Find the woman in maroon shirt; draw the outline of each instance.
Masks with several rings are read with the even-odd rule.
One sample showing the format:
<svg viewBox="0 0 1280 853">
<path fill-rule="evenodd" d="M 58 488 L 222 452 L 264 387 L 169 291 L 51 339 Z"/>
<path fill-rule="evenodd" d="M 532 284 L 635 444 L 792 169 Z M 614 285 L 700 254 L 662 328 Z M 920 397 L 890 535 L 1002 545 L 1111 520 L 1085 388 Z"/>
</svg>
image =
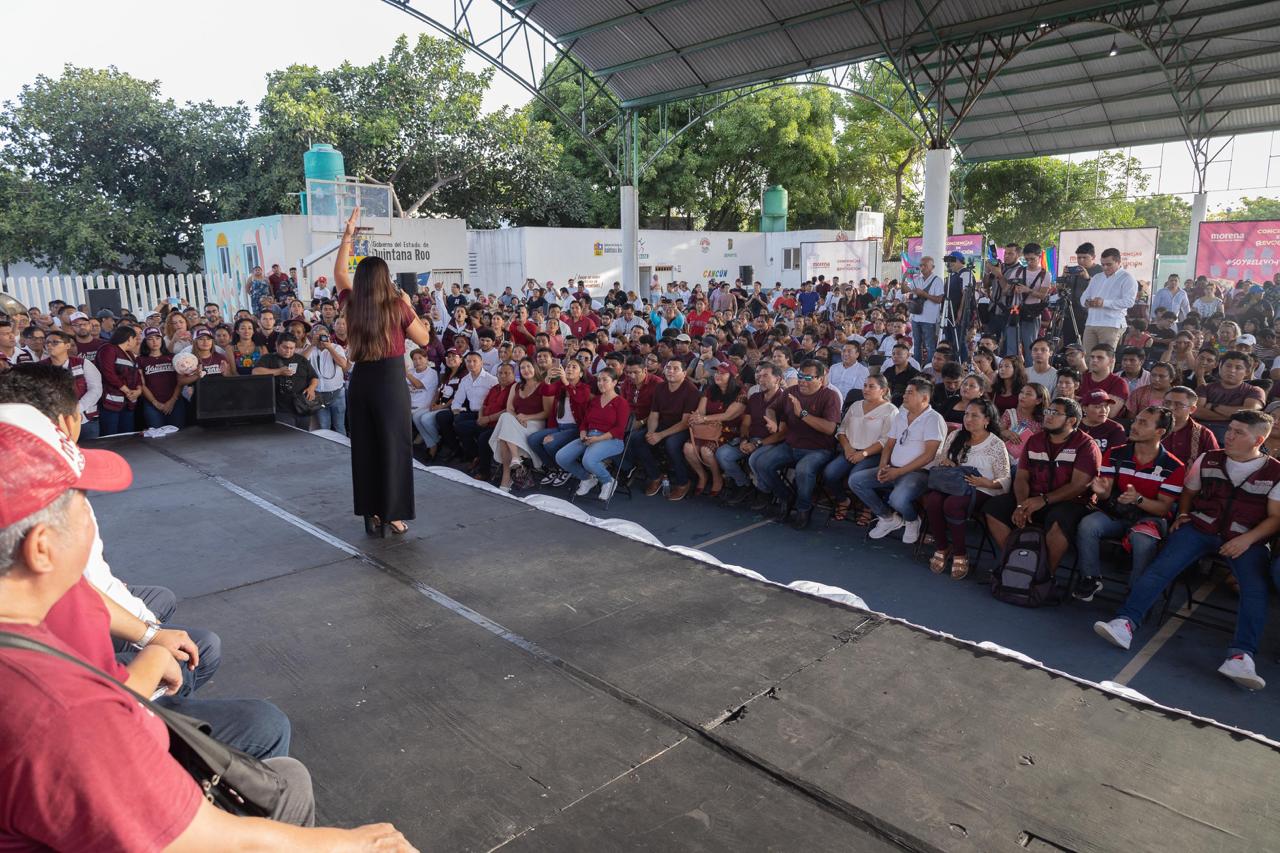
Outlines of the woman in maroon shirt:
<svg viewBox="0 0 1280 853">
<path fill-rule="evenodd" d="M 697 409 L 690 417 L 690 440 L 683 445 L 683 454 L 697 480 L 694 495 L 702 494 L 707 486 L 710 472 L 711 489 L 706 495 L 717 498 L 723 487 L 722 473 L 715 457 L 715 451 L 724 442 L 736 434 L 746 407 L 746 393 L 737 379 L 738 369 L 732 361 L 722 361 L 717 366 L 711 381 L 704 390 Z"/>
<path fill-rule="evenodd" d="M 182 396 L 177 374 L 160 329 L 148 328 L 144 333 L 142 354 L 136 359 L 143 376 L 142 394 L 143 398 L 142 412 L 144 423 L 148 429 L 168 425 L 182 428 L 186 423 L 186 401 Z"/>
<path fill-rule="evenodd" d="M 430 343 L 429 333 L 414 312 L 408 296 L 395 286 L 385 260 L 375 256 L 364 257 L 355 268 L 354 282 L 348 270 L 349 258 L 360 212 L 358 206 L 347 221 L 335 261 L 334 279 L 340 308 L 346 320 L 350 360 L 354 362 L 348 393 L 348 415 L 352 465 L 354 514 L 364 517 L 366 533 L 384 535 L 388 526 L 397 535 L 408 531 L 405 521 L 415 517 L 412 464 L 413 427 L 410 418 L 408 386 L 404 379 L 404 353 L 406 336 L 422 347 Z"/>
<path fill-rule="evenodd" d="M 616 481 L 604 464 L 609 459 L 622 456 L 631 407 L 617 392 L 617 376 L 612 368 L 604 368 L 595 376 L 600 394 L 589 402 L 579 426 L 579 437 L 563 447 L 556 453 L 555 460 L 559 466 L 580 481 L 576 494 L 581 497 L 590 493 L 597 484 L 601 484 L 600 499 L 607 502 L 616 488 Z"/>
<path fill-rule="evenodd" d="M 101 375 L 103 392 L 99 418 L 101 437 L 134 430 L 134 412 L 137 400 L 141 397 L 142 377 L 136 361 L 141 342 L 137 329 L 127 326 L 120 326 L 114 331 L 109 342 L 100 348 L 95 363 Z"/>
<path fill-rule="evenodd" d="M 1002 412 L 1016 407 L 1021 389 L 1026 383 L 1028 378 L 1023 361 L 1020 356 L 1007 356 L 1001 362 L 997 370 L 991 393 L 992 398 L 998 412 Z"/>
<path fill-rule="evenodd" d="M 513 483 L 513 468 L 520 466 L 522 458 L 530 458 L 535 466 L 540 466 L 541 461 L 532 451 L 528 442 L 530 436 L 545 427 L 554 403 L 554 397 L 542 396 L 542 384 L 537 367 L 532 359 L 526 358 L 519 362 L 520 381 L 508 399 L 506 411 L 499 419 L 490 442 L 502 466 L 502 477 L 499 488 L 509 492 Z"/>
</svg>

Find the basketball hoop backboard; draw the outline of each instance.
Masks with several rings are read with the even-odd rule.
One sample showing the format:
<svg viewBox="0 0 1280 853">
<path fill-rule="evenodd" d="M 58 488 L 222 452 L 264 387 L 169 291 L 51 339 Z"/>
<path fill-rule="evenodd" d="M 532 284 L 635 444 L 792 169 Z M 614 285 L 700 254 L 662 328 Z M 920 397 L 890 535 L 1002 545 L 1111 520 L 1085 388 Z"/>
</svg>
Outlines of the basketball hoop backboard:
<svg viewBox="0 0 1280 853">
<path fill-rule="evenodd" d="M 359 225 L 361 231 L 374 234 L 387 235 L 391 234 L 391 221 L 394 211 L 391 186 L 347 181 L 331 181 L 307 179 L 307 198 L 308 227 L 313 233 L 338 234 L 343 231 L 346 221 L 355 207 L 359 206 L 361 210 Z"/>
</svg>

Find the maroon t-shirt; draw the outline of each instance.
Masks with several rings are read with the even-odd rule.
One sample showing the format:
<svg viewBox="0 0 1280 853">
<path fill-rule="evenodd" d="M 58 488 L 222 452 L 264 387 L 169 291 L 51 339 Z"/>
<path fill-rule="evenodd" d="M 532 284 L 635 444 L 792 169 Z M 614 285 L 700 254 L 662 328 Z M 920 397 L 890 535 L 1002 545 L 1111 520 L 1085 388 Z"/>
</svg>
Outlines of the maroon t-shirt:
<svg viewBox="0 0 1280 853">
<path fill-rule="evenodd" d="M 75 341 L 76 355 L 87 361 L 96 363 L 97 354 L 100 349 L 108 343 L 108 342 L 100 338 L 94 338 L 93 340 L 86 342 Z"/>
<path fill-rule="evenodd" d="M 787 424 L 786 443 L 796 449 L 810 449 L 833 450 L 836 443 L 835 435 L 821 432 L 808 424 L 795 412 L 790 400 L 793 396 L 799 400 L 802 409 L 807 410 L 808 414 L 839 424 L 841 417 L 841 400 L 838 392 L 828 387 L 822 388 L 812 395 L 801 394 L 798 386 L 793 386 L 784 391 L 769 407 L 780 421 Z"/>
<path fill-rule="evenodd" d="M 668 383 L 664 382 L 654 388 L 651 412 L 658 412 L 658 430 L 662 431 L 671 428 L 686 414 L 696 411 L 701 395 L 696 385 L 687 378 L 672 392 Z"/>
<path fill-rule="evenodd" d="M 405 339 L 407 330 L 416 318 L 412 306 L 404 302 L 400 302 L 401 313 L 399 330 L 398 334 L 392 333 L 389 338 L 386 358 L 403 358 L 405 351 Z M 349 297 L 351 292 L 350 288 L 339 291 L 337 300 L 340 311 L 344 310 L 346 301 Z M 341 344 L 345 347 L 346 343 L 344 340 Z M 351 322 L 348 318 L 348 328 Z"/>
<path fill-rule="evenodd" d="M 1115 374 L 1109 374 L 1100 381 L 1094 380 L 1091 373 L 1086 371 L 1083 375 L 1077 393 L 1077 399 L 1085 400 L 1092 391 L 1100 389 L 1105 391 L 1114 398 L 1122 402 L 1127 399 L 1129 392 L 1128 384 L 1124 379 Z"/>
<path fill-rule="evenodd" d="M 1201 424 L 1196 423 L 1200 428 L 1198 444 L 1193 455 L 1192 446 L 1193 419 L 1189 419 L 1183 428 L 1167 434 L 1162 442 L 1162 446 L 1173 455 L 1182 460 L 1189 467 L 1193 461 L 1206 451 L 1219 449 L 1219 444 L 1214 434 L 1206 427 Z"/>
<path fill-rule="evenodd" d="M 774 396 L 766 398 L 766 394 L 762 391 L 750 395 L 747 400 L 746 407 L 746 414 L 750 419 L 748 427 L 748 436 L 751 441 L 758 441 L 768 437 L 770 433 L 767 427 L 764 416 L 766 408 L 781 395 L 781 390 L 774 392 Z"/>
<path fill-rule="evenodd" d="M 137 362 L 142 371 L 144 384 L 154 398 L 162 402 L 168 401 L 173 396 L 178 384 L 178 377 L 173 365 L 171 356 L 138 356 Z"/>
<path fill-rule="evenodd" d="M 1090 426 L 1082 422 L 1079 428 L 1095 440 L 1101 453 L 1105 453 L 1109 450 L 1124 446 L 1128 440 L 1127 432 L 1119 423 L 1107 417 L 1100 425 Z"/>
</svg>

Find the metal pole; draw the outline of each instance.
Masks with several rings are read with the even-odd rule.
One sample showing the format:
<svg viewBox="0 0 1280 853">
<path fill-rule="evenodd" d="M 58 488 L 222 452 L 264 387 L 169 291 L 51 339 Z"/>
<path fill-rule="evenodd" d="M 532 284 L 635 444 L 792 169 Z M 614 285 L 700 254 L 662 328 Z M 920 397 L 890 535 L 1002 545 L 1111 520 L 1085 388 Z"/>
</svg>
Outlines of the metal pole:
<svg viewBox="0 0 1280 853">
<path fill-rule="evenodd" d="M 925 154 L 925 181 L 922 255 L 932 257 L 939 266 L 945 253 L 947 230 L 947 213 L 950 189 L 950 172 L 953 152 L 950 147 L 930 148 Z"/>
<path fill-rule="evenodd" d="M 637 148 L 638 132 L 635 114 L 628 110 L 623 113 L 622 179 L 619 190 L 622 252 L 622 283 L 624 291 L 637 293 L 644 298 L 648 298 L 648 282 L 639 282 L 638 255 L 638 204 L 636 183 L 638 179 L 637 171 L 638 153 Z"/>
</svg>

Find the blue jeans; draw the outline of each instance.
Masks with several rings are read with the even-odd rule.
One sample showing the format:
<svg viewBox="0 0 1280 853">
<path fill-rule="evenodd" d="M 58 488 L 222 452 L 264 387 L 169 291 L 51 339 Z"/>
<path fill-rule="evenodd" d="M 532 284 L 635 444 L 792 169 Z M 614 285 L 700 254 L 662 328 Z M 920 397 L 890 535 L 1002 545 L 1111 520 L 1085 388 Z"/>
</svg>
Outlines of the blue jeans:
<svg viewBox="0 0 1280 853">
<path fill-rule="evenodd" d="M 749 476 L 740 464 L 743 459 L 748 457 L 741 451 L 737 445 L 725 443 L 719 446 L 716 450 L 714 455 L 724 477 L 741 488 L 749 484 Z"/>
<path fill-rule="evenodd" d="M 937 345 L 937 323 L 929 323 L 912 320 L 911 325 L 913 343 L 915 350 L 915 358 L 921 366 L 928 364 Z"/>
<path fill-rule="evenodd" d="M 80 441 L 84 441 L 96 439 L 100 436 L 100 426 L 99 421 L 95 418 L 82 423 L 80 437 Z"/>
<path fill-rule="evenodd" d="M 690 479 L 689 469 L 683 454 L 683 446 L 689 439 L 689 432 L 685 430 L 669 435 L 656 446 L 649 444 L 645 437 L 646 431 L 642 429 L 633 438 L 631 444 L 633 460 L 645 471 L 646 478 L 650 481 L 660 478 L 661 472 L 656 454 L 656 447 L 660 446 L 664 449 L 669 465 L 669 475 L 672 485 L 679 486 L 687 484 Z"/>
<path fill-rule="evenodd" d="M 848 461 L 841 450 L 837 449 L 835 454 L 825 467 L 823 473 L 823 480 L 828 493 L 833 499 L 841 499 L 846 493 L 847 482 L 851 473 L 877 467 L 880 459 L 879 453 L 867 457 L 863 460 L 855 464 Z"/>
<path fill-rule="evenodd" d="M 1169 535 L 1164 547 L 1139 580 L 1132 586 L 1129 594 L 1116 616 L 1130 620 L 1136 631 L 1143 618 L 1164 590 L 1187 568 L 1200 558 L 1217 552 L 1224 540 L 1219 536 L 1201 532 L 1188 522 Z M 1251 545 L 1240 557 L 1226 559 L 1240 586 L 1239 606 L 1234 637 L 1228 654 L 1245 653 L 1256 655 L 1259 638 L 1266 622 L 1268 606 L 1268 552 L 1264 543 Z"/>
<path fill-rule="evenodd" d="M 1091 513 L 1083 518 L 1077 527 L 1076 544 L 1079 559 L 1078 568 L 1083 576 L 1089 578 L 1100 578 L 1101 570 L 1100 544 L 1103 538 L 1123 536 L 1134 524 L 1130 521 L 1113 518 L 1101 511 Z M 1132 568 L 1130 576 L 1130 587 L 1136 584 L 1153 560 L 1159 548 L 1160 541 L 1148 535 L 1138 533 L 1129 536 L 1132 552 Z"/>
<path fill-rule="evenodd" d="M 440 433 L 436 422 L 438 416 L 444 413 L 448 409 L 422 410 L 412 413 L 411 418 L 415 427 L 422 437 L 425 444 L 428 448 L 435 448 L 440 443 Z"/>
<path fill-rule="evenodd" d="M 180 396 L 175 401 L 174 406 L 170 413 L 166 415 L 159 409 L 146 400 L 141 401 L 143 421 L 146 428 L 151 429 L 169 425 L 181 428 L 185 426 L 187 421 L 186 406 L 186 400 Z"/>
<path fill-rule="evenodd" d="M 565 425 L 551 427 L 536 431 L 529 436 L 527 440 L 528 445 L 539 458 L 544 466 L 550 468 L 556 464 L 556 456 L 559 450 L 577 438 L 579 433 L 577 424 L 570 423 Z M 552 437 L 551 443 L 544 444 L 544 439 L 548 436 Z"/>
<path fill-rule="evenodd" d="M 848 481 L 849 489 L 879 518 L 890 518 L 895 511 L 907 522 L 916 521 L 920 517 L 915 503 L 927 490 L 928 476 L 927 471 L 917 470 L 901 476 L 889 483 L 882 483 L 877 480 L 877 469 L 868 468 L 852 473 Z M 887 503 L 880 497 L 887 493 Z"/>
<path fill-rule="evenodd" d="M 585 444 L 581 438 L 577 438 L 562 447 L 555 455 L 555 463 L 579 480 L 584 481 L 593 476 L 602 484 L 609 482 L 613 479 L 603 463 L 622 454 L 624 443 L 621 439 L 612 438 L 589 445 Z M 600 434 L 593 431 L 591 435 Z"/>
<path fill-rule="evenodd" d="M 796 511 L 806 512 L 812 508 L 812 495 L 818 479 L 834 452 L 826 449 L 802 449 L 791 447 L 786 441 L 760 448 L 750 456 L 749 464 L 756 478 L 757 488 L 761 491 L 771 493 L 780 501 L 785 502 L 790 498 L 789 490 L 780 473 L 782 469 L 794 466 L 795 472 Z"/>
<path fill-rule="evenodd" d="M 1020 322 L 1011 322 L 1007 327 L 1003 355 L 1022 355 L 1025 361 L 1029 361 L 1031 345 L 1037 337 L 1040 328 L 1039 309 L 1035 309 L 1035 318 Z M 1020 354 L 1018 349 L 1019 344 L 1023 348 Z"/>
<path fill-rule="evenodd" d="M 191 628 L 170 623 L 177 608 L 177 596 L 164 586 L 140 585 L 129 585 L 128 591 L 141 600 L 164 627 L 186 631 L 198 649 L 199 663 L 194 671 L 183 665 L 182 670 L 184 683 L 177 696 L 182 697 L 189 696 L 212 678 L 220 665 L 221 655 L 221 641 L 219 635 L 207 629 Z M 136 656 L 137 652 L 130 643 L 122 640 L 113 640 L 117 660 L 126 664 Z"/>
<path fill-rule="evenodd" d="M 271 702 L 255 699 L 209 699 L 189 697 L 167 696 L 156 700 L 157 704 L 206 722 L 212 727 L 211 736 L 217 740 L 262 759 L 288 755 L 291 739 L 291 725 L 287 716 Z"/>
<path fill-rule="evenodd" d="M 99 411 L 99 431 L 101 437 L 123 433 L 132 432 L 134 427 L 134 412 L 126 408 L 119 411 L 112 411 L 104 408 Z"/>
<path fill-rule="evenodd" d="M 326 392 L 319 395 L 325 404 L 315 413 L 318 429 L 329 429 L 342 435 L 346 435 L 345 417 L 346 413 L 346 390 L 344 386 L 332 392 Z"/>
</svg>

